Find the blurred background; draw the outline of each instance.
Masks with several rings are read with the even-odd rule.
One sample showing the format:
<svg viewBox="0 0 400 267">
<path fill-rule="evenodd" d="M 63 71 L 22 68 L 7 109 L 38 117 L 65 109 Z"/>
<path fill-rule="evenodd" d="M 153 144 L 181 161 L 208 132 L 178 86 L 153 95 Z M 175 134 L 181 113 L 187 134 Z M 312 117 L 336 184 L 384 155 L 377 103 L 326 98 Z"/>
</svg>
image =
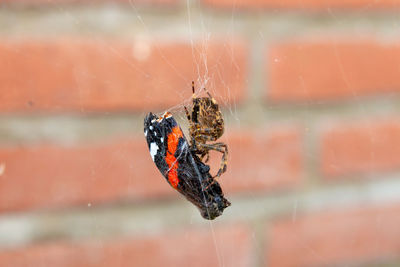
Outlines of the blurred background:
<svg viewBox="0 0 400 267">
<path fill-rule="evenodd" d="M 0 0 L 0 266 L 350 266 L 400 266 L 400 17 L 399 2 L 394 0 L 281 0 L 102 0 Z M 226 123 L 225 134 L 220 140 L 229 146 L 228 170 L 219 180 L 231 205 L 214 221 L 204 221 L 196 208 L 170 187 L 152 162 L 143 133 L 143 118 L 149 112 L 172 112 L 186 132 L 188 126 L 183 107 L 191 105 L 191 80 L 202 95 L 204 86 L 219 101 Z M 211 173 L 217 173 L 221 154 L 211 153 Z"/>
</svg>

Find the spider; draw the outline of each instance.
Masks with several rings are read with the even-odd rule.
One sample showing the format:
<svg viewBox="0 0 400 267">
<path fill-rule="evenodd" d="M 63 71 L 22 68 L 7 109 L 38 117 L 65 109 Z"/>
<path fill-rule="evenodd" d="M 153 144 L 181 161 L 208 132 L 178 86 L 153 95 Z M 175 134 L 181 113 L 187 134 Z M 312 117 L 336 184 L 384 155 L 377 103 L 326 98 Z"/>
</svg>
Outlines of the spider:
<svg viewBox="0 0 400 267">
<path fill-rule="evenodd" d="M 211 143 L 206 143 L 215 141 L 223 135 L 224 131 L 224 121 L 217 102 L 207 90 L 208 97 L 196 97 L 195 92 L 194 81 L 192 81 L 192 90 L 193 94 L 192 98 L 193 104 L 190 114 L 185 105 L 185 111 L 190 125 L 189 128 L 189 133 L 191 137 L 190 143 L 192 151 L 200 156 L 201 162 L 205 157 L 205 163 L 207 163 L 209 159 L 209 151 L 214 150 L 222 153 L 222 157 L 219 170 L 213 178 L 218 178 L 226 171 L 227 165 L 228 148 L 227 145 L 221 142 Z"/>
</svg>

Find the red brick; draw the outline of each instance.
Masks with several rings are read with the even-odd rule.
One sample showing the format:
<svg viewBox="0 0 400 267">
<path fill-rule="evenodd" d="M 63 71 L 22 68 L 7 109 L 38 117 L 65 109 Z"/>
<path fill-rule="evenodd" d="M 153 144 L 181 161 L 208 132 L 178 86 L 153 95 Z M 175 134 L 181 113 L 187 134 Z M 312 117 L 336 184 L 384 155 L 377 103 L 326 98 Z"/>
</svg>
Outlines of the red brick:
<svg viewBox="0 0 400 267">
<path fill-rule="evenodd" d="M 0 211 L 23 210 L 41 207 L 55 207 L 78 204 L 84 204 L 119 200 L 124 199 L 139 199 L 147 197 L 163 196 L 176 193 L 165 182 L 152 161 L 144 137 L 135 139 L 116 141 L 95 145 L 87 145 L 68 147 L 63 147 L 52 145 L 42 145 L 11 148 L 1 148 L 0 153 L 0 159 L 5 165 L 5 170 L 0 179 L 2 185 L 0 189 Z"/>
<path fill-rule="evenodd" d="M 400 121 L 396 120 L 386 120 L 378 119 L 367 122 L 351 123 L 345 123 L 334 125 L 322 132 L 321 151 L 322 171 L 324 175 L 330 178 L 335 178 L 344 175 L 378 173 L 384 171 L 400 170 Z"/>
<path fill-rule="evenodd" d="M 332 39 L 324 41 L 303 41 L 275 44 L 268 48 L 267 63 L 267 72 L 269 82 L 266 93 L 267 99 L 276 102 L 336 100 L 343 99 L 357 100 L 357 96 L 381 95 L 387 93 L 400 92 L 400 76 L 398 70 L 400 63 L 400 44 L 396 43 L 382 43 L 367 40 L 353 41 L 338 41 Z"/>
<path fill-rule="evenodd" d="M 112 111 L 162 109 L 176 105 L 191 97 L 191 80 L 209 78 L 208 89 L 216 95 L 230 102 L 243 100 L 247 67 L 247 52 L 244 43 L 209 41 L 205 48 L 200 44 L 194 44 L 193 51 L 190 42 L 171 43 L 136 41 L 97 41 L 69 39 L 51 40 L 4 40 L 0 42 L 0 103 L 0 112 L 25 112 L 40 111 L 44 112 L 85 111 Z"/>
<path fill-rule="evenodd" d="M 398 256 L 400 252 L 400 205 L 379 207 L 371 207 L 363 209 L 351 209 L 343 211 L 326 211 L 313 214 L 305 214 L 299 217 L 294 222 L 291 218 L 275 221 L 268 229 L 266 259 L 268 266 L 292 267 L 299 266 L 345 266 L 369 262 L 374 263 L 391 259 Z"/>
<path fill-rule="evenodd" d="M 229 147 L 228 168 L 226 173 L 220 179 L 226 192 L 263 192 L 275 189 L 282 189 L 291 188 L 302 183 L 304 167 L 303 165 L 302 140 L 302 136 L 298 128 L 290 127 L 277 127 L 268 130 L 256 129 L 249 131 L 233 132 L 227 137 L 226 142 Z M 220 154 L 213 154 L 214 158 L 212 169 L 216 171 L 219 167 Z"/>
<path fill-rule="evenodd" d="M 249 230 L 241 225 L 221 227 L 217 227 L 213 230 L 209 228 L 205 229 L 188 229 L 179 232 L 172 230 L 167 234 L 132 239 L 96 242 L 64 243 L 53 243 L 33 246 L 5 251 L 0 251 L 0 265 L 17 267 L 28 266 L 55 266 L 59 267 L 68 266 L 80 267 L 125 266 L 194 266 L 251 266 L 251 257 L 252 241 Z"/>
<path fill-rule="evenodd" d="M 360 9 L 366 11 L 366 10 L 370 11 L 379 8 L 399 8 L 399 3 L 395 0 L 383 0 L 379 1 L 367 0 L 326 0 L 322 1 L 318 0 L 304 0 L 300 1 L 296 0 L 283 0 L 279 1 L 273 0 L 234 0 L 236 1 L 228 0 L 202 0 L 203 4 L 215 7 L 228 8 L 243 8 L 247 9 L 266 8 L 283 8 L 310 9 L 319 9 L 325 11 L 329 8 L 355 8 Z"/>
</svg>

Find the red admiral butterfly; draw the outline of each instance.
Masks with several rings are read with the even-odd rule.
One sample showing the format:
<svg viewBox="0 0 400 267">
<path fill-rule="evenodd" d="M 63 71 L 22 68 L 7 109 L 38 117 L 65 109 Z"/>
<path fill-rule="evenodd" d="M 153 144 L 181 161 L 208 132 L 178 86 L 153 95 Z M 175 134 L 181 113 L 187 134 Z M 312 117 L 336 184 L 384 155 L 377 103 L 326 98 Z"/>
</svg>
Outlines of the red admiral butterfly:
<svg viewBox="0 0 400 267">
<path fill-rule="evenodd" d="M 191 151 L 189 144 L 177 122 L 169 112 L 165 112 L 160 118 L 150 112 L 144 120 L 144 131 L 151 157 L 162 174 L 171 186 L 183 195 L 192 203 L 199 208 L 203 218 L 211 220 L 221 215 L 226 207 L 230 206 L 231 203 L 226 199 L 218 182 L 209 173 L 210 167 L 202 162 L 198 156 Z"/>
</svg>

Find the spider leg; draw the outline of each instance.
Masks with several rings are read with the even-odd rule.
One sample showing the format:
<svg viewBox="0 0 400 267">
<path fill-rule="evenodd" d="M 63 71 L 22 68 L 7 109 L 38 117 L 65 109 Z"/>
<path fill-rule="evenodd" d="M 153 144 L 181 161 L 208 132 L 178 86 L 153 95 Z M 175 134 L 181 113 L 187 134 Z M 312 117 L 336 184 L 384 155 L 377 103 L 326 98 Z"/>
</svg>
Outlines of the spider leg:
<svg viewBox="0 0 400 267">
<path fill-rule="evenodd" d="M 221 160 L 220 167 L 216 175 L 212 177 L 215 179 L 214 180 L 208 185 L 206 189 L 213 184 L 216 178 L 220 177 L 224 172 L 226 172 L 227 167 L 227 163 L 228 149 L 226 144 L 222 143 L 215 143 L 213 144 L 198 144 L 198 146 L 202 147 L 207 153 L 211 150 L 217 151 L 222 153 L 223 154 Z"/>
<path fill-rule="evenodd" d="M 186 107 L 185 105 L 184 107 L 187 118 L 190 123 L 192 123 L 190 113 L 189 113 L 187 108 Z"/>
<path fill-rule="evenodd" d="M 209 153 L 207 153 L 206 156 L 206 158 L 204 162 L 207 163 L 209 160 Z"/>
<path fill-rule="evenodd" d="M 210 92 L 205 88 L 203 88 L 207 94 L 209 98 L 210 98 L 213 103 L 213 104 L 217 104 L 217 102 L 212 96 Z"/>
<path fill-rule="evenodd" d="M 205 92 L 208 94 L 208 95 L 210 99 L 214 100 L 214 99 L 208 91 Z M 205 87 L 204 89 L 206 90 Z"/>
<path fill-rule="evenodd" d="M 220 168 L 216 175 L 215 174 L 214 178 L 220 177 L 224 172 L 226 172 L 227 167 L 227 163 L 228 149 L 227 145 L 223 143 L 215 143 L 210 145 L 212 148 L 211 149 L 222 153 Z"/>
<path fill-rule="evenodd" d="M 200 156 L 200 160 L 203 161 L 204 157 L 205 159 L 204 163 L 207 163 L 209 160 L 209 154 L 207 149 L 205 152 L 204 150 Z"/>
</svg>

